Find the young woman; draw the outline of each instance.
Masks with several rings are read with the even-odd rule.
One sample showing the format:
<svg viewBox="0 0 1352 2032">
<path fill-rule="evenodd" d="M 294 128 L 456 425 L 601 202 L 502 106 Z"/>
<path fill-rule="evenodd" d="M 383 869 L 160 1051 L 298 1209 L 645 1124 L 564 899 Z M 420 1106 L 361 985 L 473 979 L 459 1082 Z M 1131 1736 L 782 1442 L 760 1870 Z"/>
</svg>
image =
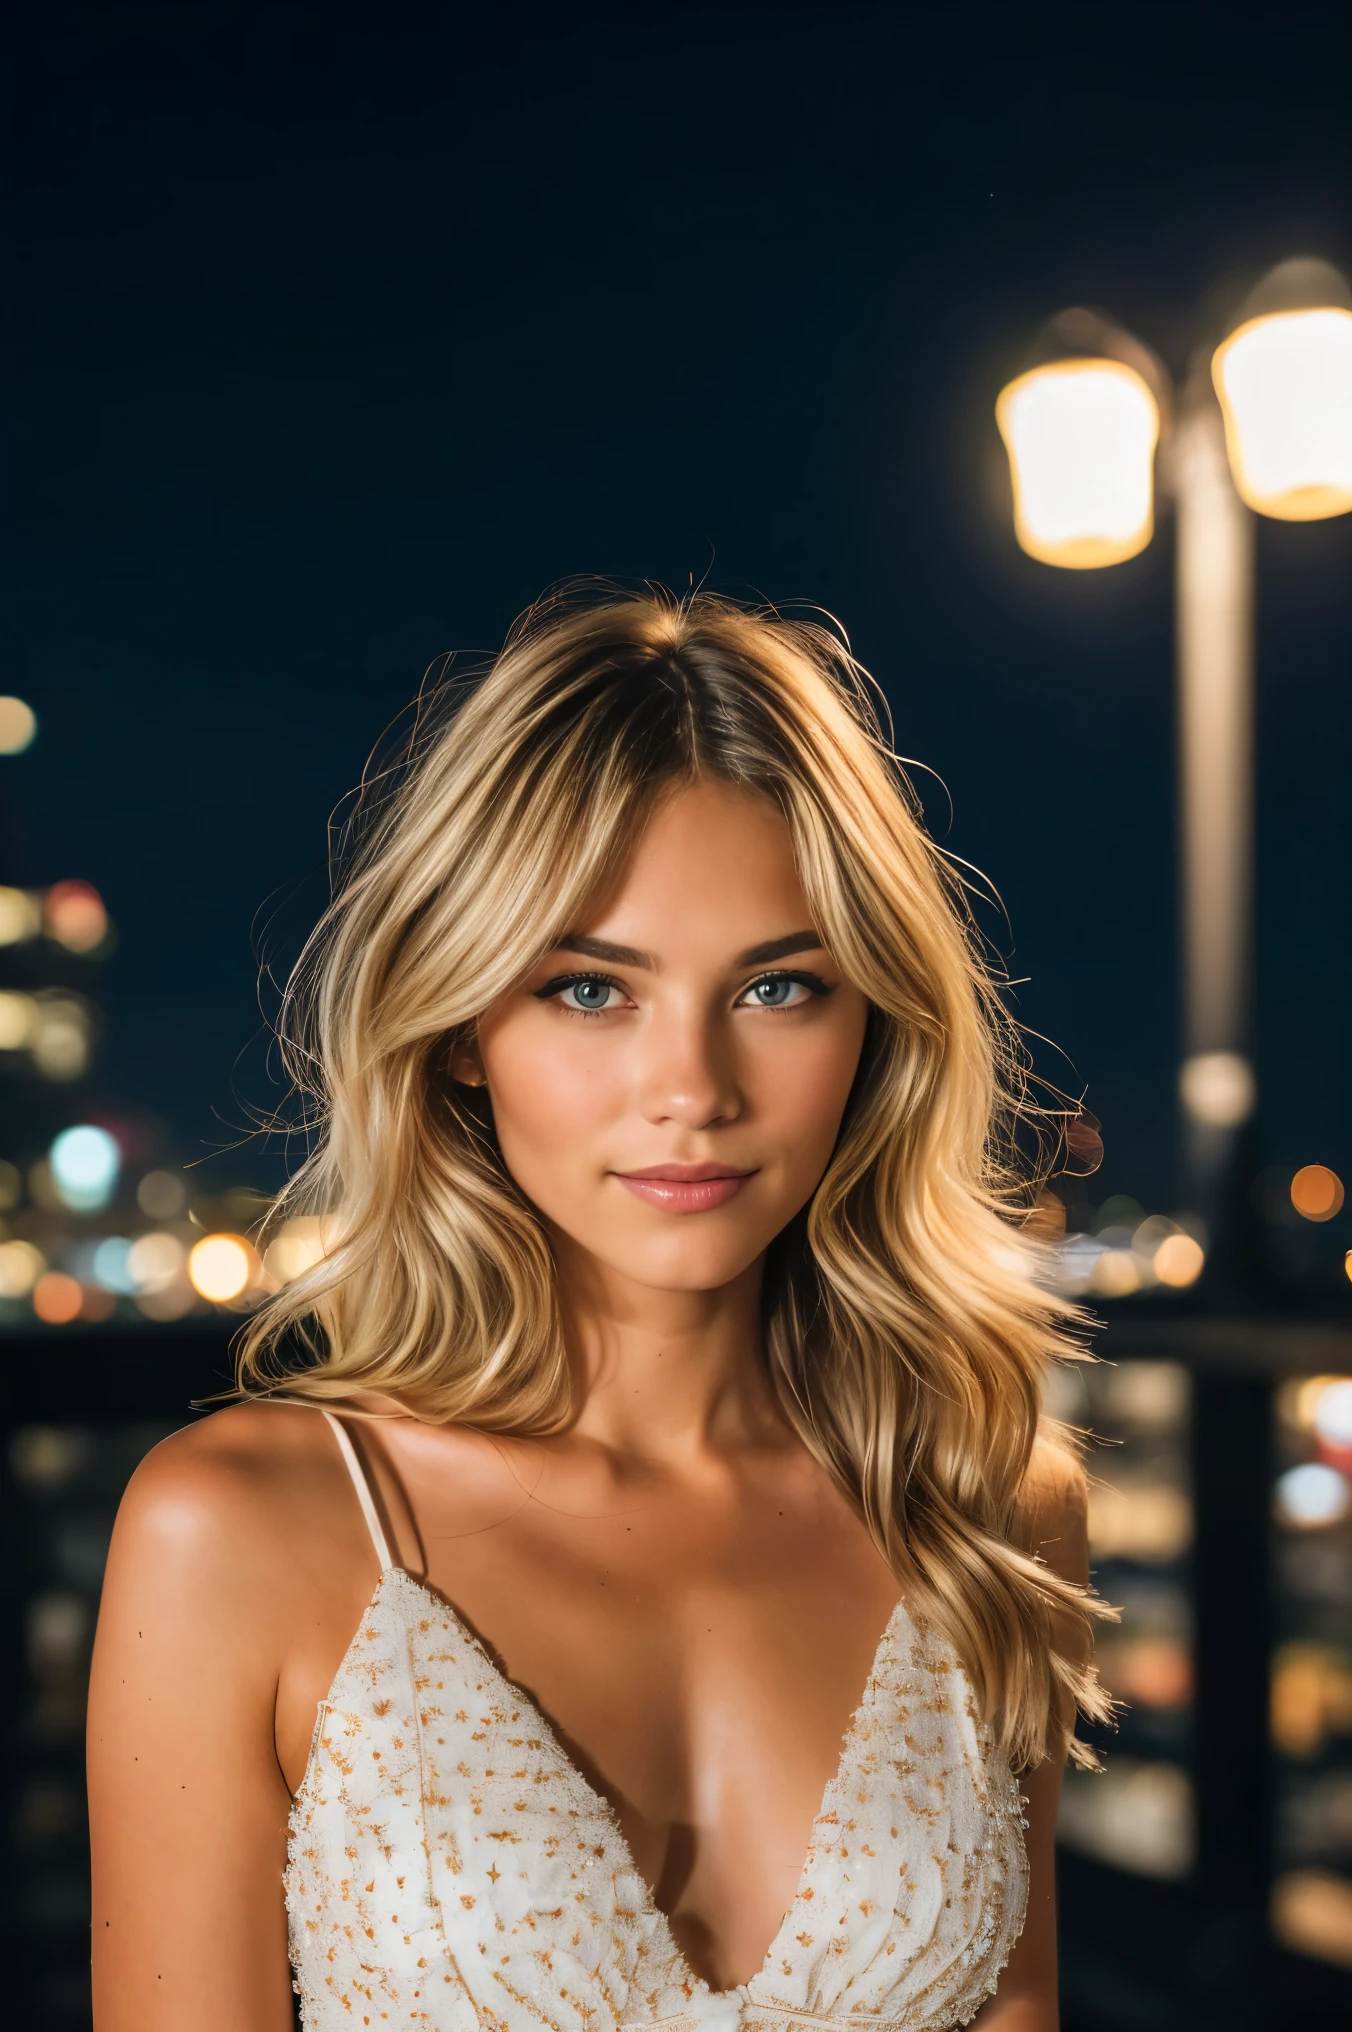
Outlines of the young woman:
<svg viewBox="0 0 1352 2032">
<path fill-rule="evenodd" d="M 440 728 L 423 724 L 398 782 L 383 780 L 289 1000 L 290 1051 L 320 1133 L 284 1207 L 323 1216 L 328 1254 L 255 1317 L 243 1340 L 239 1403 L 181 1432 L 149 1456 L 126 1494 L 110 1555 L 90 1698 L 97 2032 L 284 2032 L 296 1983 L 306 2027 L 413 2026 L 460 2032 L 636 2032 L 857 2026 L 1047 2032 L 1056 2025 L 1051 1826 L 1077 1701 L 1092 1712 L 1083 1476 L 1039 1425 L 1039 1375 L 1065 1330 L 1019 1232 L 1016 1184 L 1002 1168 L 1017 1060 L 952 873 L 921 827 L 852 661 L 831 634 L 712 599 L 607 595 L 535 612 Z"/>
</svg>

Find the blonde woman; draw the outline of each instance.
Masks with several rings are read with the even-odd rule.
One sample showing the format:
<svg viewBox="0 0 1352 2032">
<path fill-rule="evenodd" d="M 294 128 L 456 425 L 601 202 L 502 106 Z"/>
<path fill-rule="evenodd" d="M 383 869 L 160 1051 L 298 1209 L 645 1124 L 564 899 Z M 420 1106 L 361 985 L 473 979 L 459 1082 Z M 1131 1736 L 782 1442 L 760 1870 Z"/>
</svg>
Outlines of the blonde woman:
<svg viewBox="0 0 1352 2032">
<path fill-rule="evenodd" d="M 1017 1190 L 1000 1166 L 1015 1057 L 952 873 L 923 831 L 850 657 L 830 633 L 713 599 L 604 594 L 536 610 L 443 725 L 422 724 L 401 777 L 376 783 L 328 912 L 291 988 L 285 1031 L 318 1138 L 282 1210 L 323 1216 L 328 1253 L 252 1320 L 241 1350 L 242 1398 L 157 1448 L 129 1487 L 112 1544 L 90 1698 L 96 2032 L 284 2032 L 297 1990 L 304 2025 L 500 2032 L 788 2032 L 799 2027 L 1050 2032 L 1056 2022 L 1051 1824 L 1077 1702 L 1092 1712 L 1083 1477 L 1039 1426 L 1039 1375 L 1065 1330 L 1019 1236 Z"/>
</svg>

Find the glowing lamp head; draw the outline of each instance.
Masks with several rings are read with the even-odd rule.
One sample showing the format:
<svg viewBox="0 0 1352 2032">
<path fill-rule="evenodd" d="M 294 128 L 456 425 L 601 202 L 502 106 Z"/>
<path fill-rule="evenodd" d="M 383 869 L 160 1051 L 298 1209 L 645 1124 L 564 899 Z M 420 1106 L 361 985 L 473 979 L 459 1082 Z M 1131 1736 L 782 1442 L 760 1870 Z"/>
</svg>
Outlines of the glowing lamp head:
<svg viewBox="0 0 1352 2032">
<path fill-rule="evenodd" d="M 1033 368 L 1006 386 L 996 404 L 996 419 L 1010 459 L 1016 536 L 1023 550 L 1038 560 L 1069 569 L 1093 569 L 1121 562 L 1143 551 L 1153 535 L 1154 455 L 1160 432 L 1160 411 L 1155 395 L 1143 377 L 1123 361 L 1102 357 L 1066 358 Z"/>
<path fill-rule="evenodd" d="M 1216 351 L 1211 369 L 1225 421 L 1228 454 L 1237 490 L 1251 509 L 1276 519 L 1303 521 L 1339 515 L 1352 510 L 1352 296 L 1344 279 L 1324 262 L 1301 259 L 1281 264 L 1255 291 L 1238 326 Z"/>
</svg>

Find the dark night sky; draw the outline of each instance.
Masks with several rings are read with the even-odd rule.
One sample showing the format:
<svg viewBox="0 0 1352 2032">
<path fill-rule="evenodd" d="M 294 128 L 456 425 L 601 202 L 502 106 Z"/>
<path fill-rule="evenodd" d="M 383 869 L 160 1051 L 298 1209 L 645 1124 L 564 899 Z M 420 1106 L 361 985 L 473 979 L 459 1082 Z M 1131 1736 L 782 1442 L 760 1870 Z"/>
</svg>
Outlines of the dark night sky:
<svg viewBox="0 0 1352 2032">
<path fill-rule="evenodd" d="M 1252 278 L 1291 252 L 1352 262 L 1352 37 L 1345 8 L 1029 10 L 857 6 L 373 7 L 53 5 L 30 9 L 10 125 L 18 151 L 9 258 L 18 364 L 6 689 L 29 697 L 43 728 L 31 753 L 0 765 L 11 814 L 10 880 L 93 879 L 122 934 L 103 976 L 107 1047 L 79 1106 L 133 1105 L 161 1119 L 184 1157 L 228 1139 L 218 1120 L 266 1097 L 255 988 L 258 912 L 283 953 L 321 897 L 326 817 L 439 652 L 490 647 L 545 583 L 584 570 L 821 602 L 839 614 L 893 702 L 899 745 L 944 779 L 925 791 L 935 829 L 996 882 L 1008 906 L 1022 1017 L 1070 1055 L 1043 1070 L 1087 1089 L 1108 1143 L 1100 1190 L 1171 1205 L 1174 1131 L 1170 526 L 1142 558 L 1104 573 L 1055 573 L 1020 556 L 996 502 L 993 396 L 1043 318 L 1067 302 L 1102 303 L 1181 369 Z M 1260 1062 L 1269 1160 L 1352 1165 L 1346 784 L 1352 753 L 1352 522 L 1260 528 Z M 218 1159 L 234 1175 L 269 1175 L 260 1153 Z"/>
</svg>

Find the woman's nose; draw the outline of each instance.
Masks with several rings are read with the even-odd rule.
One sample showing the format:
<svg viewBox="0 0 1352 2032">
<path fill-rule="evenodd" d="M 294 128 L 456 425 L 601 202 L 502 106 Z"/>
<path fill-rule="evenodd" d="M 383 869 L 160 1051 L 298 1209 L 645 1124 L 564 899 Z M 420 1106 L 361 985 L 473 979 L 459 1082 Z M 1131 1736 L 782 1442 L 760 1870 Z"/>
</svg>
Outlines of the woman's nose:
<svg viewBox="0 0 1352 2032">
<path fill-rule="evenodd" d="M 736 1119 L 742 1108 L 731 1041 L 723 1027 L 704 1012 L 691 1009 L 655 1014 L 644 1035 L 640 1111 L 652 1122 L 670 1121 L 684 1128 L 697 1129 Z"/>
</svg>

